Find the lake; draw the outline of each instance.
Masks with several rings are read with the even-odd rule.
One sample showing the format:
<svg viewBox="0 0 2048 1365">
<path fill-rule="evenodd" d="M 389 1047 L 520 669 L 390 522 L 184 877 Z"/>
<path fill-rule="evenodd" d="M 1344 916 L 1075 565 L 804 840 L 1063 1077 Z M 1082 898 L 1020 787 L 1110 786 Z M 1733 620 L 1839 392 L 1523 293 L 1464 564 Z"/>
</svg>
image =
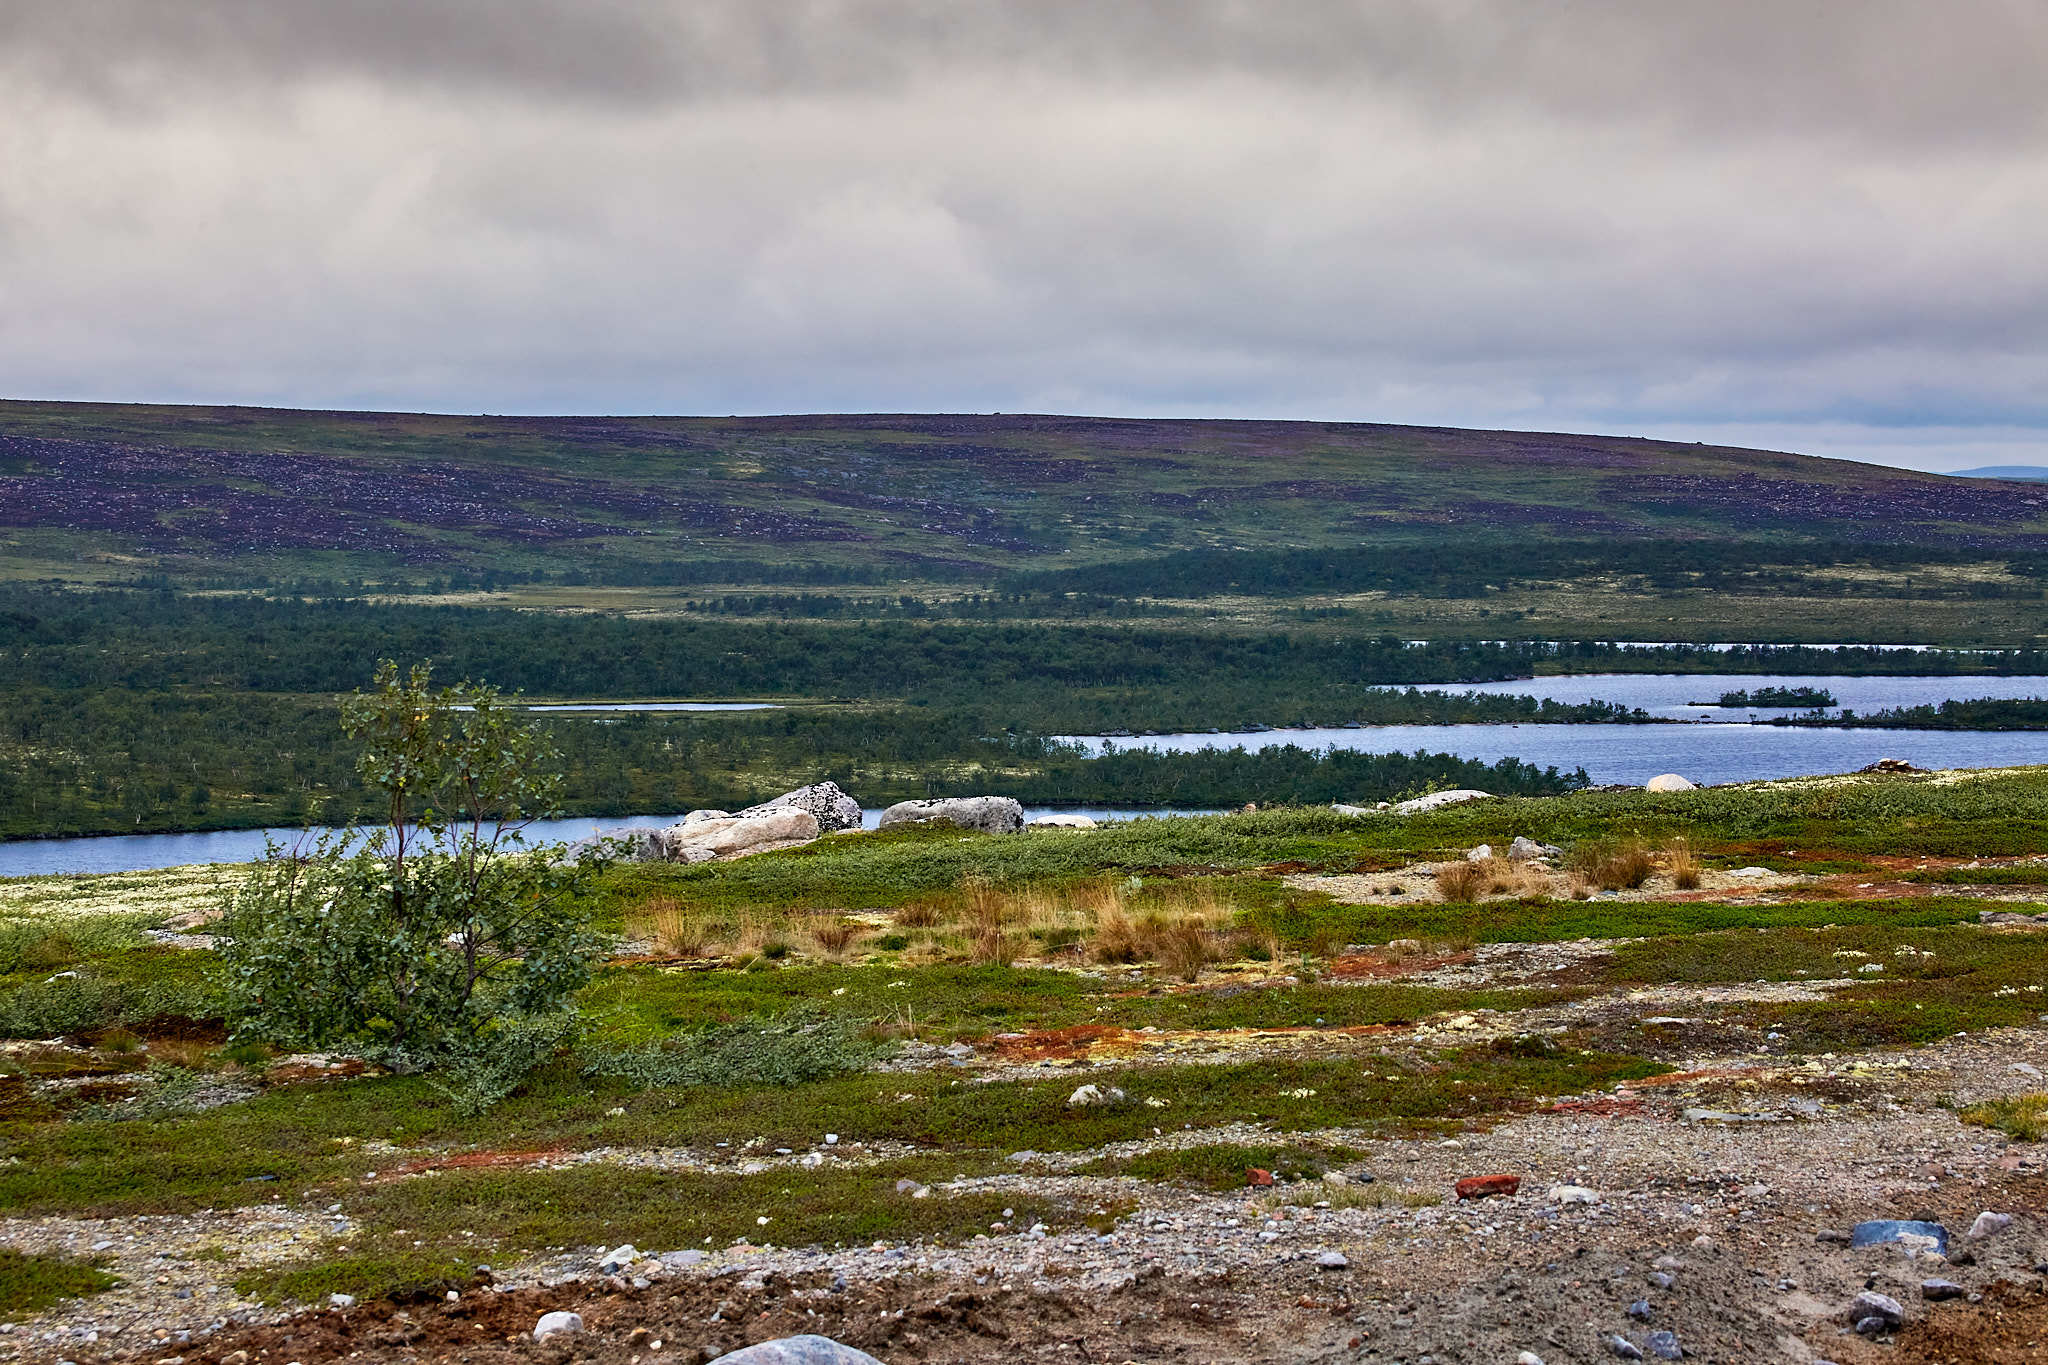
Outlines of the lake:
<svg viewBox="0 0 2048 1365">
<path fill-rule="evenodd" d="M 266 838 L 287 846 L 322 831 L 278 826 L 268 829 L 25 840 L 0 842 L 0 877 L 140 871 L 193 864 L 248 862 L 263 856 Z M 665 827 L 680 822 L 682 814 L 631 817 L 573 818 L 536 822 L 527 829 L 528 843 L 573 841 L 601 831 Z M 1209 811 L 1184 809 L 1025 808 L 1026 820 L 1057 813 L 1086 815 L 1099 821 L 1213 813 Z M 863 827 L 877 826 L 883 808 L 863 809 Z"/>
<path fill-rule="evenodd" d="M 1867 713 L 1883 709 L 1968 700 L 2048 697 L 2048 676 L 1928 676 L 1872 677 L 1789 675 L 1609 674 L 1546 677 L 1474 684 L 1423 685 L 1424 689 L 1469 694 L 1526 695 L 1570 704 L 1601 700 L 1643 709 L 1656 717 L 1683 719 L 1727 719 L 1788 713 L 1781 709 L 1699 707 L 1687 703 L 1712 700 L 1729 691 L 1755 691 L 1761 687 L 1792 688 L 1810 687 L 1832 693 L 1840 707 Z"/>
</svg>

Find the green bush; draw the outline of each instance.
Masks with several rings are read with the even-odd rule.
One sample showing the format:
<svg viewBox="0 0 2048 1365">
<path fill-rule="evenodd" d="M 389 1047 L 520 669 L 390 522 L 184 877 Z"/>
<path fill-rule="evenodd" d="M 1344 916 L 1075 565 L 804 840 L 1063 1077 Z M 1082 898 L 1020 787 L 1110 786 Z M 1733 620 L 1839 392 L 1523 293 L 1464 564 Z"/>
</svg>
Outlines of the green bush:
<svg viewBox="0 0 2048 1365">
<path fill-rule="evenodd" d="M 493 688 L 470 685 L 432 691 L 424 666 L 405 677 L 387 660 L 378 669 L 373 690 L 343 705 L 343 726 L 365 745 L 358 771 L 384 798 L 386 825 L 373 836 L 322 838 L 308 854 L 271 852 L 229 896 L 217 926 L 228 1006 L 239 1039 L 363 1052 L 412 1068 L 450 1067 L 466 1102 L 507 1092 L 509 1065 L 545 1054 L 530 1024 L 566 1014 L 571 996 L 586 983 L 602 941 L 576 906 L 590 873 L 552 847 L 526 848 L 518 834 L 524 820 L 549 809 L 559 780 L 550 772 L 556 756 L 536 729 L 516 722 Z"/>
</svg>

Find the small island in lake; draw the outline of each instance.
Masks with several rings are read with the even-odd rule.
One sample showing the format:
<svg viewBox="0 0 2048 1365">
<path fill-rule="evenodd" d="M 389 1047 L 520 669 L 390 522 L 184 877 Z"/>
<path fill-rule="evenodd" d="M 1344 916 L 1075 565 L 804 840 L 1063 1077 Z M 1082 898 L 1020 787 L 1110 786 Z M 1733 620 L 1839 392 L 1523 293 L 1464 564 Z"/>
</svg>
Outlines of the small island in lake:
<svg viewBox="0 0 2048 1365">
<path fill-rule="evenodd" d="M 1730 708 L 1748 707 L 1798 709 L 1832 708 L 1837 705 L 1836 698 L 1828 690 L 1809 687 L 1781 687 L 1768 686 L 1750 690 L 1739 690 L 1722 693 L 1717 702 L 1698 702 L 1691 705 L 1708 705 Z"/>
</svg>

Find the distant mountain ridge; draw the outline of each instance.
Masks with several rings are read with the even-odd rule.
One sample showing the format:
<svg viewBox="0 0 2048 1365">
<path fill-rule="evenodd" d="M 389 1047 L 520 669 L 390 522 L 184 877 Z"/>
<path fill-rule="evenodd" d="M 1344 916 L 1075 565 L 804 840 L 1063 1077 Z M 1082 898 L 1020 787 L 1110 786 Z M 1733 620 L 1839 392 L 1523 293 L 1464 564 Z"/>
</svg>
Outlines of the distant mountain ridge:
<svg viewBox="0 0 2048 1365">
<path fill-rule="evenodd" d="M 1982 482 L 1786 453 L 1608 436 L 1317 422 L 1094 418 L 1051 415 L 807 415 L 768 417 L 502 417 L 0 401 L 0 571 L 26 577 L 407 576 L 577 574 L 594 583 L 767 581 L 797 565 L 815 581 L 976 578 L 1146 560 L 1177 552 L 1450 549 L 1509 542 L 1844 544 L 2048 556 L 2048 487 Z"/>
<path fill-rule="evenodd" d="M 2048 482 L 2048 466 L 2016 465 L 1996 465 L 1948 472 L 1950 477 L 1963 477 L 1997 479 L 2011 481 Z"/>
</svg>

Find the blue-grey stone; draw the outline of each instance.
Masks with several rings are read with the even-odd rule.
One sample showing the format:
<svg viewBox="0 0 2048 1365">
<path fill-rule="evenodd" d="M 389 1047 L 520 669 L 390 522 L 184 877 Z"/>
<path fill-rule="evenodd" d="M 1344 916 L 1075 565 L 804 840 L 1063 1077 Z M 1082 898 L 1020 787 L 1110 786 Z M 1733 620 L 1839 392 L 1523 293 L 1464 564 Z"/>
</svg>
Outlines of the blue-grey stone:
<svg viewBox="0 0 2048 1365">
<path fill-rule="evenodd" d="M 1651 1354 L 1662 1360 L 1682 1360 L 1685 1354 L 1674 1333 L 1667 1330 L 1659 1330 L 1649 1333 L 1646 1339 L 1646 1345 Z"/>
<path fill-rule="evenodd" d="M 820 1335 L 806 1334 L 756 1344 L 720 1357 L 724 1365 L 885 1365 L 867 1353 Z"/>
<path fill-rule="evenodd" d="M 1936 1250 L 1946 1253 L 1949 1237 L 1947 1230 L 1939 1223 L 1914 1220 L 1873 1220 L 1857 1224 L 1851 1231 L 1850 1247 L 1857 1248 L 1900 1241 L 1908 1237 L 1933 1238 Z"/>
</svg>

